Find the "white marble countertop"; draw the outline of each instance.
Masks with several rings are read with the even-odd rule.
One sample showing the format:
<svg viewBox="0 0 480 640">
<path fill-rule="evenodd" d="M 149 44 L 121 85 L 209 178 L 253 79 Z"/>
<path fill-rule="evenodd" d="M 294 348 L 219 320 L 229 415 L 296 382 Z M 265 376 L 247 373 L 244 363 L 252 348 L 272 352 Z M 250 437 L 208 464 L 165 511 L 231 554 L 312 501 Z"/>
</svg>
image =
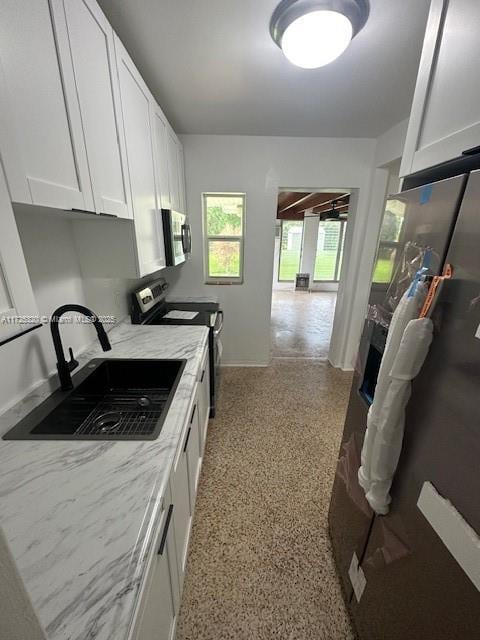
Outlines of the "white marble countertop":
<svg viewBox="0 0 480 640">
<path fill-rule="evenodd" d="M 159 514 L 159 509 L 181 433 L 193 400 L 192 394 L 209 330 L 199 326 L 142 326 L 123 323 L 109 333 L 113 351 L 103 353 L 97 343 L 79 358 L 81 365 L 95 357 L 170 358 L 188 359 L 159 438 L 153 441 L 0 441 L 0 522 L 32 602 L 49 640 L 127 640 Z M 0 434 L 4 433 L 52 392 L 46 382 L 0 418 Z"/>
</svg>

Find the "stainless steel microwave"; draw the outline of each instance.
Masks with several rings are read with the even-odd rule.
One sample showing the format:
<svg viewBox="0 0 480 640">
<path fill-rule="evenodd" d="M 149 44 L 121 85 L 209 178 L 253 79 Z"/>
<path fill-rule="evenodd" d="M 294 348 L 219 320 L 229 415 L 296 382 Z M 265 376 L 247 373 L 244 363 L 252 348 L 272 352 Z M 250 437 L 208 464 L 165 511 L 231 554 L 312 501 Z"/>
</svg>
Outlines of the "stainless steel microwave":
<svg viewBox="0 0 480 640">
<path fill-rule="evenodd" d="M 191 232 L 186 215 L 176 211 L 168 209 L 162 209 L 162 217 L 165 247 L 166 266 L 176 266 L 184 263 L 191 252 Z"/>
</svg>

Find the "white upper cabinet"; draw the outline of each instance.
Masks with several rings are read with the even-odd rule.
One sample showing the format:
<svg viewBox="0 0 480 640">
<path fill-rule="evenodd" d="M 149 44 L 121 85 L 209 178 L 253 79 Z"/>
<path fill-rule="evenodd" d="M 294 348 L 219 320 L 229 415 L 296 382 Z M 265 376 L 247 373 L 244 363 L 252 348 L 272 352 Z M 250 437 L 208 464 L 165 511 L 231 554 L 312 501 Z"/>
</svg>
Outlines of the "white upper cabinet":
<svg viewBox="0 0 480 640">
<path fill-rule="evenodd" d="M 22 324 L 11 320 L 11 316 L 31 316 L 36 314 L 37 310 L 28 272 L 25 261 L 3 172 L 0 165 L 0 226 L 1 230 L 0 237 L 0 343 L 32 327 L 32 324 Z"/>
<path fill-rule="evenodd" d="M 155 168 L 153 158 L 153 98 L 125 49 L 119 40 L 115 35 L 115 48 L 120 87 L 123 120 L 126 140 L 129 175 L 131 186 L 137 253 L 138 252 L 139 276 L 143 276 L 165 267 L 165 253 L 161 213 L 157 206 L 156 195 Z"/>
<path fill-rule="evenodd" d="M 0 152 L 12 201 L 68 209 L 75 208 L 93 210 L 93 200 L 72 66 L 65 60 L 59 60 L 48 0 L 2 0 L 0 10 L 0 61 L 4 71 L 0 80 Z"/>
<path fill-rule="evenodd" d="M 118 79 L 116 72 L 113 30 L 95 0 L 51 0 L 53 17 L 59 40 L 60 56 L 62 60 L 71 57 L 77 91 L 91 177 L 95 209 L 97 213 L 104 213 L 126 218 L 132 217 L 130 208 L 129 187 L 127 179 L 125 141 L 121 125 L 121 115 Z"/>
<path fill-rule="evenodd" d="M 465 152 L 480 145 L 480 75 L 477 68 L 480 58 L 480 3 L 470 0 L 432 0 L 405 147 L 400 175 L 406 175 L 460 156 Z"/>
<path fill-rule="evenodd" d="M 171 209 L 172 205 L 170 195 L 170 183 L 168 163 L 167 138 L 167 128 L 168 124 L 163 113 L 158 105 L 153 104 L 153 123 L 154 145 L 154 157 L 156 172 L 156 179 L 158 204 L 159 208 Z"/>
<path fill-rule="evenodd" d="M 171 208 L 177 211 L 181 211 L 180 206 L 180 192 L 179 169 L 178 140 L 172 128 L 167 125 L 167 151 L 168 167 L 170 191 Z"/>
<path fill-rule="evenodd" d="M 183 149 L 183 145 L 178 140 L 177 147 L 178 176 L 179 188 L 179 209 L 181 213 L 187 213 L 186 207 L 185 184 L 184 158 Z"/>
<path fill-rule="evenodd" d="M 155 103 L 153 109 L 154 131 L 154 151 L 156 167 L 157 187 L 158 198 L 162 208 L 172 209 L 186 214 L 185 197 L 183 146 L 166 119 L 162 111 Z"/>
</svg>

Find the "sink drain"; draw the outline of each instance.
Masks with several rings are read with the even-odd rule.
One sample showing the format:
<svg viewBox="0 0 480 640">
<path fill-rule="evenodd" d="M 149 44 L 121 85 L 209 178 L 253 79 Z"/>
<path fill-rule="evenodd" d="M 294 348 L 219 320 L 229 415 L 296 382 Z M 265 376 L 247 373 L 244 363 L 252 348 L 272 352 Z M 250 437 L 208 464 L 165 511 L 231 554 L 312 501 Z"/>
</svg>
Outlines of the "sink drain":
<svg viewBox="0 0 480 640">
<path fill-rule="evenodd" d="M 117 412 L 109 412 L 101 415 L 93 421 L 93 426 L 98 429 L 102 433 L 106 433 L 115 431 L 119 427 L 121 423 L 122 417 L 121 413 Z"/>
</svg>

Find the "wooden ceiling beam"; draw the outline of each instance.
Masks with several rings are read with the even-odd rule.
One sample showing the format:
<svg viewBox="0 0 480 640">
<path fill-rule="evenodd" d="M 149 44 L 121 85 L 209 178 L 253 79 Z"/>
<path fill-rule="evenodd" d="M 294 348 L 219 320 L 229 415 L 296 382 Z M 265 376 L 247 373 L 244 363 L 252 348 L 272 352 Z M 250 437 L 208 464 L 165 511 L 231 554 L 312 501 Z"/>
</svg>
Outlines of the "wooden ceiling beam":
<svg viewBox="0 0 480 640">
<path fill-rule="evenodd" d="M 309 197 L 311 194 L 307 192 L 280 192 L 278 198 L 278 202 L 277 213 L 280 213 L 292 207 L 301 203 L 304 199 Z"/>
<path fill-rule="evenodd" d="M 308 209 L 313 208 L 330 203 L 346 194 L 343 193 L 311 193 L 307 198 L 303 199 L 301 203 L 296 204 L 288 209 L 289 213 L 293 214 L 302 213 Z"/>
<path fill-rule="evenodd" d="M 302 221 L 304 218 L 304 212 L 296 213 L 290 213 L 290 210 L 286 210 L 277 214 L 277 219 L 280 220 L 297 220 Z"/>
<path fill-rule="evenodd" d="M 336 202 L 335 208 L 339 208 L 346 205 L 348 206 L 350 198 L 349 194 L 343 194 L 337 198 L 333 198 L 315 207 L 314 206 L 314 211 L 324 211 L 332 208 L 334 202 Z"/>
</svg>

